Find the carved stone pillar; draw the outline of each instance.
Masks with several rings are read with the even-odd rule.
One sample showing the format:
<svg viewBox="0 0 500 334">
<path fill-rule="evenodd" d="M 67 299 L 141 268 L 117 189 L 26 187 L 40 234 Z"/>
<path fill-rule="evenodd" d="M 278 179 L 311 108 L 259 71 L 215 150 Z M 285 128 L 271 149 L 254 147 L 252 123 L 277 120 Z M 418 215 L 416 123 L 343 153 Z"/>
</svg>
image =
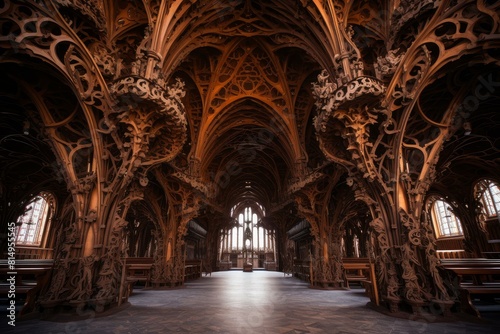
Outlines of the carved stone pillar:
<svg viewBox="0 0 500 334">
<path fill-rule="evenodd" d="M 328 93 L 329 77 L 325 74 L 318 77 L 320 83 L 315 89 L 320 112 L 315 123 L 321 148 L 329 159 L 344 166 L 347 170 L 349 175 L 347 182 L 353 189 L 357 198 L 365 202 L 371 210 L 373 219 L 370 225 L 376 238 L 376 247 L 377 267 L 382 298 L 393 313 L 399 311 L 404 304 L 411 306 L 413 314 L 420 314 L 423 309 L 429 310 L 437 304 L 443 313 L 448 313 L 454 302 L 438 273 L 438 261 L 435 252 L 435 243 L 427 222 L 422 222 L 415 212 L 420 212 L 416 194 L 420 200 L 427 190 L 433 175 L 431 166 L 428 176 L 404 191 L 396 178 L 390 176 L 397 175 L 400 167 L 390 146 L 377 149 L 380 142 L 370 139 L 375 137 L 379 140 L 385 136 L 392 138 L 394 121 L 388 117 L 385 109 L 381 108 L 380 98 L 386 91 L 382 83 L 374 79 L 365 80 L 360 76 L 342 87 L 335 87 L 335 93 Z M 334 137 L 346 146 L 347 154 L 343 156 L 334 151 L 331 142 Z M 412 212 L 403 214 L 395 210 L 398 205 L 412 207 Z M 377 136 L 371 136 L 374 129 L 378 129 Z"/>
<path fill-rule="evenodd" d="M 173 178 L 159 171 L 157 175 L 163 184 L 168 198 L 169 212 L 163 227 L 163 236 L 158 235 L 155 237 L 163 240 L 158 243 L 163 247 L 157 247 L 157 251 L 154 262 L 152 283 L 153 287 L 172 287 L 179 286 L 184 284 L 185 260 L 185 243 L 184 238 L 187 233 L 187 225 L 190 220 L 198 215 L 198 211 L 201 206 L 201 198 L 198 191 L 192 188 L 190 185 Z"/>
<path fill-rule="evenodd" d="M 314 238 L 314 251 L 311 255 L 312 266 L 311 279 L 311 287 L 326 289 L 333 289 L 344 288 L 345 283 L 341 259 L 340 236 L 332 236 L 330 232 L 329 224 L 325 210 L 319 209 L 327 207 L 325 201 L 328 198 L 326 189 L 320 185 L 316 184 L 300 191 L 296 195 L 296 201 L 298 209 L 298 214 L 306 219 L 311 224 L 311 233 Z"/>
</svg>

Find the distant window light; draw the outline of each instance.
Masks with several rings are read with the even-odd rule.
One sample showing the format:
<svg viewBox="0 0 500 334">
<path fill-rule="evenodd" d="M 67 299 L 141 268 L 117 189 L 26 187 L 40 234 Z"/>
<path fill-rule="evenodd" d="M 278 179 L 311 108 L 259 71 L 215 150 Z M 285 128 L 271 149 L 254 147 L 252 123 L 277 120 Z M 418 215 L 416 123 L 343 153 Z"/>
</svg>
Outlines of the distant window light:
<svg viewBox="0 0 500 334">
<path fill-rule="evenodd" d="M 223 250 L 227 250 L 235 252 L 240 252 L 250 247 L 252 251 L 258 252 L 262 252 L 270 249 L 274 249 L 274 234 L 267 229 L 259 225 L 260 218 L 260 212 L 254 212 L 253 207 L 244 207 L 241 211 L 235 218 L 235 225 L 227 231 L 227 234 L 221 233 L 221 246 Z M 248 240 L 251 243 L 247 243 Z M 247 236 L 247 231 L 249 231 Z"/>
<path fill-rule="evenodd" d="M 437 229 L 436 233 L 438 237 L 462 236 L 463 232 L 461 223 L 458 217 L 452 212 L 450 204 L 442 199 L 436 199 L 432 204 L 432 216 L 434 221 L 434 225 Z"/>
<path fill-rule="evenodd" d="M 50 194 L 42 192 L 31 200 L 25 208 L 25 213 L 18 217 L 17 224 L 18 226 L 16 240 L 16 245 L 26 245 L 39 246 L 42 240 L 43 232 L 50 215 Z"/>
<path fill-rule="evenodd" d="M 477 189 L 480 193 L 480 199 L 482 206 L 482 213 L 488 218 L 499 217 L 500 209 L 500 190 L 498 184 L 490 180 L 481 180 L 477 185 Z"/>
</svg>

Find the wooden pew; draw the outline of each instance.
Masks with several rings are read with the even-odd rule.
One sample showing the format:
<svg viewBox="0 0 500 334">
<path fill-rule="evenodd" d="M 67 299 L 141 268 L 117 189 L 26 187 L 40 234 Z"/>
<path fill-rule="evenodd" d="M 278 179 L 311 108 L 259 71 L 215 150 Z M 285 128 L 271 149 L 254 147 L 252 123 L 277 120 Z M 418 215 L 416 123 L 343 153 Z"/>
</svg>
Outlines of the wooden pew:
<svg viewBox="0 0 500 334">
<path fill-rule="evenodd" d="M 154 260 L 153 258 L 147 257 L 130 257 L 125 259 L 125 265 L 124 280 L 128 286 L 128 295 L 123 297 L 125 302 L 128 296 L 132 295 L 134 285 L 135 285 L 139 282 L 144 282 L 145 287 L 149 287 L 151 284 L 151 272 Z M 186 260 L 184 270 L 184 281 L 189 280 L 196 279 L 202 276 L 202 264 L 201 260 Z"/>
<path fill-rule="evenodd" d="M 226 271 L 231 269 L 232 267 L 232 262 L 228 261 L 221 261 L 219 262 L 218 263 L 218 270 L 221 271 Z"/>
<path fill-rule="evenodd" d="M 145 287 L 150 286 L 151 282 L 151 271 L 153 263 L 153 257 L 129 257 L 125 259 L 125 279 L 128 286 L 128 296 L 132 295 L 134 285 L 140 282 L 144 282 Z"/>
<path fill-rule="evenodd" d="M 308 260 L 304 260 L 294 259 L 293 266 L 293 275 L 303 281 L 310 282 L 310 274 L 311 270 L 310 265 L 310 261 Z"/>
<path fill-rule="evenodd" d="M 462 258 L 466 258 L 466 254 L 465 250 L 461 249 L 450 249 L 448 250 L 438 250 L 437 249 L 436 254 L 439 259 L 449 259 Z"/>
<path fill-rule="evenodd" d="M 248 262 L 243 264 L 243 272 L 252 272 L 253 270 L 253 264 Z"/>
<path fill-rule="evenodd" d="M 367 258 L 343 258 L 343 266 L 345 273 L 346 285 L 349 289 L 349 284 L 354 282 L 359 283 L 366 289 L 366 292 L 370 299 L 375 305 L 379 306 L 379 297 L 374 264 Z"/>
<path fill-rule="evenodd" d="M 201 260 L 185 260 L 185 268 L 184 279 L 185 281 L 190 280 L 196 279 L 202 276 L 202 264 Z"/>
<path fill-rule="evenodd" d="M 264 264 L 264 268 L 269 271 L 275 271 L 277 270 L 276 263 L 277 262 L 271 261 L 265 261 Z"/>
<path fill-rule="evenodd" d="M 489 297 L 500 296 L 500 259 L 472 258 L 465 259 L 445 259 L 441 260 L 441 265 L 446 269 L 454 272 L 459 277 L 460 301 L 462 310 L 477 317 L 481 317 L 479 310 L 473 305 L 473 297 Z"/>
<path fill-rule="evenodd" d="M 53 260 L 20 259 L 16 259 L 13 267 L 9 267 L 7 260 L 2 259 L 0 262 L 0 296 L 10 302 L 10 300 L 24 300 L 24 303 L 19 312 L 19 317 L 34 311 L 36 307 L 36 301 L 40 294 L 48 289 L 53 265 Z M 15 293 L 15 299 L 13 297 L 11 293 Z"/>
</svg>

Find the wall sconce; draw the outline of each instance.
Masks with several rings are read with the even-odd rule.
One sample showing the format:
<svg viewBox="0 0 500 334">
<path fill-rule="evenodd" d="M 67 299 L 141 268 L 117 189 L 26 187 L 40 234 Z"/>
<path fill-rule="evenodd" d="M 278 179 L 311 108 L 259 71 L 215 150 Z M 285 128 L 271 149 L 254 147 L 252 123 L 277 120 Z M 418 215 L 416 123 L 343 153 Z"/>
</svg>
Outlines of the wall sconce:
<svg viewBox="0 0 500 334">
<path fill-rule="evenodd" d="M 471 134 L 471 126 L 470 121 L 469 123 L 468 121 L 463 123 L 464 135 L 468 136 L 469 135 Z"/>
</svg>

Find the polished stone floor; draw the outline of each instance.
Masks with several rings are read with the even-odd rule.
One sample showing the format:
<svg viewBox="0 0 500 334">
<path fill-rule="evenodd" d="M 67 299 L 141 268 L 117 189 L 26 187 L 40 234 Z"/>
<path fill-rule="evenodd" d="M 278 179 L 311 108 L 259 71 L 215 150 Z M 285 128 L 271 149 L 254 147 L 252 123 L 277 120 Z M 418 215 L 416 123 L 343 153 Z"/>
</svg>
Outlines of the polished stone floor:
<svg viewBox="0 0 500 334">
<path fill-rule="evenodd" d="M 388 316 L 372 309 L 367 306 L 368 299 L 361 290 L 322 290 L 310 289 L 307 284 L 297 279 L 279 272 L 257 271 L 249 273 L 233 270 L 224 272 L 216 272 L 211 275 L 189 282 L 182 288 L 167 290 L 158 290 L 136 289 L 129 301 L 131 305 L 107 316 L 96 317 L 91 313 L 83 320 L 67 322 L 68 321 L 27 320 L 17 321 L 15 328 L 4 330 L 7 321 L 3 318 L 0 328 L 0 333 L 131 333 L 311 333 L 433 333 L 500 333 L 500 321 L 493 318 L 479 321 L 466 317 L 461 317 L 452 322 L 434 322 L 437 318 L 429 316 L 426 321 L 416 321 Z"/>
</svg>

